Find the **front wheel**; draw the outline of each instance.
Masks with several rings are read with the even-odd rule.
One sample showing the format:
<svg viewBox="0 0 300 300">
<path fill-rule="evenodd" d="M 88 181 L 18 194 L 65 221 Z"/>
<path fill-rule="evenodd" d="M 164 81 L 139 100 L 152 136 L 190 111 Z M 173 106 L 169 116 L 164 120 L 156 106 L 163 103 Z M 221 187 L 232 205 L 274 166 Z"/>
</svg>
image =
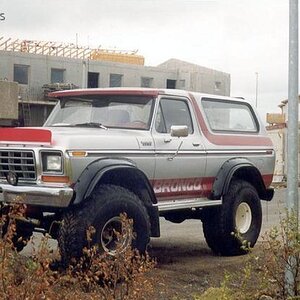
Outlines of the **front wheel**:
<svg viewBox="0 0 300 300">
<path fill-rule="evenodd" d="M 133 193 L 123 187 L 111 185 L 101 185 L 94 193 L 89 201 L 82 206 L 72 210 L 65 214 L 59 231 L 58 242 L 63 263 L 68 264 L 72 258 L 79 258 L 82 254 L 82 250 L 87 244 L 87 231 L 90 226 L 94 227 L 95 231 L 93 238 L 92 243 L 97 245 L 100 251 L 113 255 L 118 251 L 122 251 L 130 247 L 135 248 L 141 252 L 144 252 L 150 240 L 150 221 L 145 207 L 140 199 Z M 133 221 L 132 228 L 124 226 L 120 215 L 124 213 Z"/>
<path fill-rule="evenodd" d="M 261 229 L 262 219 L 262 214 L 261 203 L 256 189 L 248 182 L 241 180 L 234 180 L 230 185 L 228 193 L 223 198 L 222 206 L 207 210 L 203 218 L 203 225 L 204 235 L 208 245 L 216 254 L 227 255 L 239 255 L 248 253 L 248 248 L 254 246 L 258 238 Z"/>
</svg>

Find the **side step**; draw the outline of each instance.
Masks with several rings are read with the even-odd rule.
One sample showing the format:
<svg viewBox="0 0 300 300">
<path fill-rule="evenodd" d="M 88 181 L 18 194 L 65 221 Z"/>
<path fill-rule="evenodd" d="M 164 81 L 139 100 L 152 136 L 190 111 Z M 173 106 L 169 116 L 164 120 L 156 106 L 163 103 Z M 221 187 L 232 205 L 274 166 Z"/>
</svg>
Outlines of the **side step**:
<svg viewBox="0 0 300 300">
<path fill-rule="evenodd" d="M 198 208 L 214 206 L 218 206 L 222 204 L 222 200 L 209 200 L 206 198 L 194 198 L 192 199 L 185 199 L 175 200 L 161 201 L 153 206 L 155 206 L 159 207 L 158 208 L 159 212 L 175 210 L 186 209 Z"/>
</svg>

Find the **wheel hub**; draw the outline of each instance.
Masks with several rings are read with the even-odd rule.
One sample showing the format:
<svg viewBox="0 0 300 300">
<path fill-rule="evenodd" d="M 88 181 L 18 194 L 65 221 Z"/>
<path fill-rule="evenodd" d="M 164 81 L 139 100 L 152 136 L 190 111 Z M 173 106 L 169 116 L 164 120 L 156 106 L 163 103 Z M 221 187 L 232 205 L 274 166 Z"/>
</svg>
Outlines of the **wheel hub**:
<svg viewBox="0 0 300 300">
<path fill-rule="evenodd" d="M 132 238 L 131 228 L 124 228 L 121 218 L 117 216 L 108 220 L 105 224 L 100 234 L 100 242 L 102 247 L 104 251 L 112 255 L 116 254 L 117 251 L 120 252 L 124 251 L 127 247 L 131 246 Z"/>
<path fill-rule="evenodd" d="M 236 226 L 237 231 L 242 234 L 245 234 L 249 229 L 251 225 L 252 219 L 252 212 L 250 206 L 245 202 L 241 202 L 243 203 L 240 203 L 238 207 L 237 207 L 235 220 Z"/>
</svg>

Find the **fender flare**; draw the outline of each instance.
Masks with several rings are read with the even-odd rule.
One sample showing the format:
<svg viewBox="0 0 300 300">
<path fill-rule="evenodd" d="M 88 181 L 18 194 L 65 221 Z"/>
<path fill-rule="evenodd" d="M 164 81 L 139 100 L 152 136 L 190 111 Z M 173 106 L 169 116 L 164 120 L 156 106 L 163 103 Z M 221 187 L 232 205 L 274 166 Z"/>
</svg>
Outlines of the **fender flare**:
<svg viewBox="0 0 300 300">
<path fill-rule="evenodd" d="M 156 237 L 160 237 L 159 219 L 159 215 L 157 206 L 152 205 L 158 203 L 152 187 L 147 177 L 141 170 L 136 167 L 135 163 L 127 159 L 123 158 L 101 158 L 103 159 L 98 159 L 90 163 L 83 171 L 75 183 L 73 187 L 75 194 L 75 196 L 71 205 L 76 206 L 81 204 L 85 202 L 91 195 L 95 189 L 98 184 L 105 176 L 111 172 L 123 171 L 132 175 L 141 183 L 146 191 L 146 195 L 142 195 L 148 200 L 147 201 L 143 201 L 149 215 L 151 224 L 151 232 L 152 236 Z M 123 187 L 128 188 L 124 184 Z M 112 181 L 111 184 L 115 184 Z"/>
<path fill-rule="evenodd" d="M 267 189 L 264 183 L 262 176 L 260 172 L 254 164 L 248 160 L 244 158 L 233 158 L 228 160 L 223 164 L 218 173 L 213 184 L 211 198 L 214 199 L 220 199 L 223 195 L 227 193 L 232 179 L 236 176 L 247 181 L 252 184 L 256 189 L 259 195 L 260 199 L 269 201 L 273 198 L 274 190 L 270 188 Z M 252 176 L 245 176 L 250 175 Z"/>
<path fill-rule="evenodd" d="M 75 193 L 75 197 L 72 204 L 75 205 L 79 204 L 90 196 L 94 190 L 96 186 L 101 179 L 107 172 L 118 169 L 131 169 L 135 171 L 144 182 L 150 195 L 152 203 L 156 205 L 157 201 L 151 185 L 148 179 L 144 173 L 136 167 L 136 165 L 131 161 L 126 159 L 110 158 L 102 158 L 104 159 L 99 159 L 92 162 L 85 168 L 75 183 L 73 187 Z"/>
<path fill-rule="evenodd" d="M 130 161 L 117 159 L 97 159 L 89 164 L 82 172 L 77 180 L 73 185 L 73 189 L 75 193 L 75 196 L 72 202 L 72 205 L 77 205 L 81 203 L 89 197 L 93 191 L 98 181 L 103 175 L 107 171 L 112 168 L 118 167 L 122 168 L 127 167 L 135 167 Z"/>
</svg>

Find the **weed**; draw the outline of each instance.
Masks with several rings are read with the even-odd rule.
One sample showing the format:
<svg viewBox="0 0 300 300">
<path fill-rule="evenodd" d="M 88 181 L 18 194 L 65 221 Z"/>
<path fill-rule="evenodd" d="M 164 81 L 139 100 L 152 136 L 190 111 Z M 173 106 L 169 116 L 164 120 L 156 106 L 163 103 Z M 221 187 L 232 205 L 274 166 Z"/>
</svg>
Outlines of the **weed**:
<svg viewBox="0 0 300 300">
<path fill-rule="evenodd" d="M 300 296 L 300 236 L 296 216 L 294 212 L 288 213 L 285 218 L 281 219 L 279 227 L 274 227 L 263 236 L 264 243 L 263 244 L 263 255 L 262 257 L 264 278 L 267 278 L 270 283 L 269 288 L 273 293 L 276 292 L 277 296 L 284 299 L 288 297 L 285 281 L 285 272 L 288 265 L 293 271 L 291 285 L 294 287 L 294 296 Z"/>
<path fill-rule="evenodd" d="M 6 215 L 2 215 L 0 219 L 0 231 L 2 238 L 0 242 L 0 299 L 70 299 L 74 300 L 79 299 L 103 299 L 107 300 L 118 299 L 145 299 L 150 296 L 153 291 L 154 278 L 147 276 L 149 271 L 155 267 L 155 261 L 148 256 L 148 254 L 142 255 L 136 251 L 130 249 L 120 250 L 117 249 L 115 255 L 112 256 L 106 253 L 100 254 L 96 245 L 91 245 L 94 229 L 90 228 L 87 233 L 87 238 L 89 246 L 83 250 L 83 255 L 81 259 L 73 263 L 70 267 L 65 270 L 60 272 L 51 270 L 49 266 L 53 258 L 48 246 L 50 235 L 45 235 L 38 247 L 35 247 L 31 257 L 26 257 L 18 253 L 14 247 L 14 243 L 17 230 L 16 219 L 24 214 L 25 206 L 14 206 Z M 132 227 L 132 221 L 127 219 L 126 216 L 121 216 L 123 227 L 128 229 Z"/>
<path fill-rule="evenodd" d="M 267 298 L 270 297 L 273 299 L 300 299 L 300 234 L 298 228 L 297 218 L 295 214 L 286 212 L 286 218 L 281 218 L 279 226 L 274 227 L 263 235 L 263 242 L 261 243 L 262 251 L 259 251 L 259 255 L 255 255 L 251 248 L 250 249 L 247 241 L 243 241 L 243 247 L 250 252 L 244 267 L 241 271 L 233 273 L 226 273 L 220 287 L 211 287 L 203 294 L 194 298 L 198 300 L 221 299 L 239 299 L 239 300 Z M 292 270 L 292 284 L 294 297 L 289 298 L 288 290 L 286 284 L 285 275 L 287 266 Z M 238 234 L 233 233 L 239 238 Z"/>
</svg>

